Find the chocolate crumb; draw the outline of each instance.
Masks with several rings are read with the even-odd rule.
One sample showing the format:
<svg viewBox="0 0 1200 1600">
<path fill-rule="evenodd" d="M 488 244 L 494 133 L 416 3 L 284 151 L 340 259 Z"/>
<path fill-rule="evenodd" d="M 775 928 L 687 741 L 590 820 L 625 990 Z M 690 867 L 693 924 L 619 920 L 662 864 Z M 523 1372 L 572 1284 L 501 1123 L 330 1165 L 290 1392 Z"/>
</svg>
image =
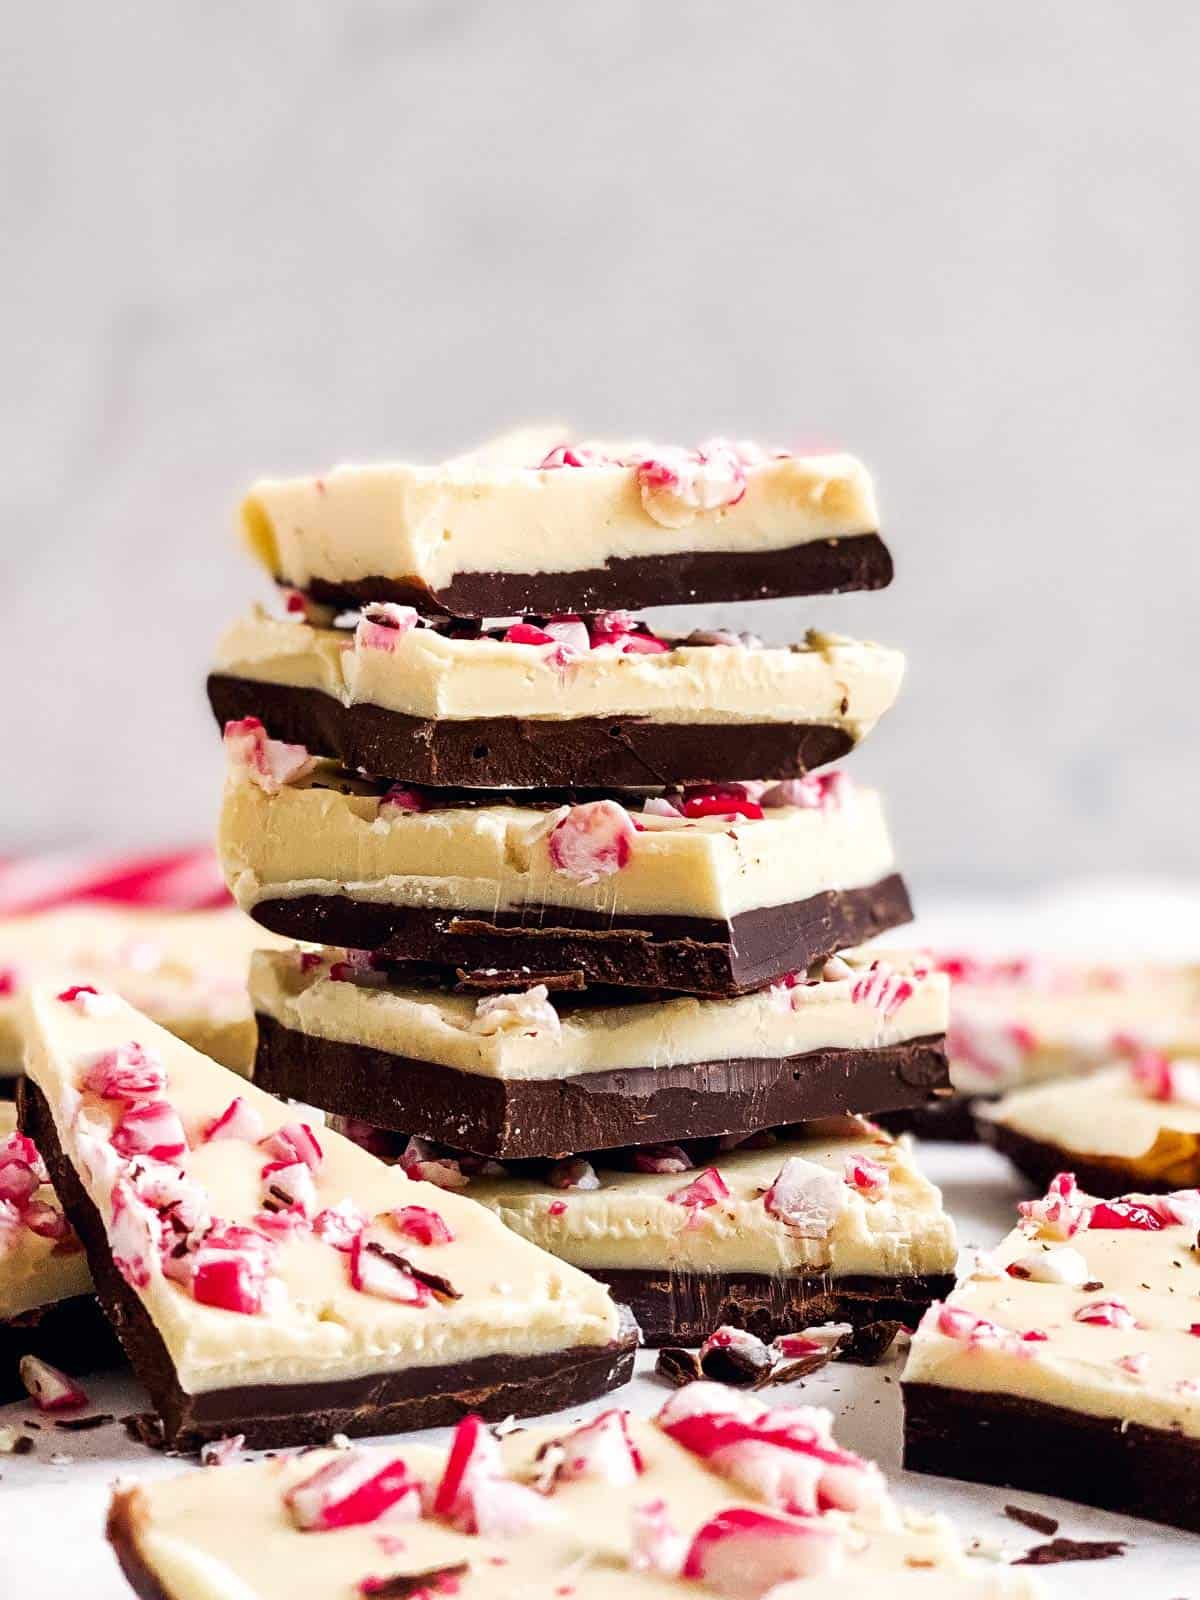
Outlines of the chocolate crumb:
<svg viewBox="0 0 1200 1600">
<path fill-rule="evenodd" d="M 845 1353 L 849 1359 L 862 1364 L 870 1365 L 877 1364 L 888 1354 L 899 1335 L 908 1331 L 905 1324 L 899 1321 L 878 1321 L 864 1325 L 853 1333 Z"/>
<path fill-rule="evenodd" d="M 86 1417 L 55 1420 L 55 1427 L 64 1431 L 73 1432 L 80 1432 L 92 1430 L 115 1421 L 113 1414 L 107 1413 L 97 1413 Z"/>
<path fill-rule="evenodd" d="M 834 1358 L 835 1350 L 831 1348 L 796 1360 L 779 1364 L 765 1378 L 761 1379 L 756 1387 L 766 1384 L 773 1386 L 796 1382 L 822 1369 Z"/>
<path fill-rule="evenodd" d="M 1083 1291 L 1090 1292 L 1101 1291 L 1104 1287 L 1104 1283 L 1100 1280 L 1091 1280 L 1086 1282 L 1081 1286 Z"/>
<path fill-rule="evenodd" d="M 1049 1537 L 1057 1534 L 1060 1524 L 1057 1519 L 1038 1512 L 1007 1503 L 1004 1507 L 1004 1514 L 1013 1520 L 1037 1532 Z"/>
<path fill-rule="evenodd" d="M 10 1448 L 5 1453 L 17 1456 L 24 1456 L 34 1453 L 35 1443 L 33 1439 L 23 1435 L 15 1437 Z"/>
<path fill-rule="evenodd" d="M 676 1386 L 680 1387 L 701 1377 L 701 1370 L 698 1356 L 692 1351 L 678 1347 L 665 1346 L 660 1348 L 655 1367 L 656 1374 Z"/>
<path fill-rule="evenodd" d="M 1076 1541 L 1062 1536 L 1042 1545 L 1032 1547 L 1024 1556 L 1011 1564 L 1016 1565 L 1042 1566 L 1077 1561 L 1094 1561 L 1124 1556 L 1127 1541 Z"/>
<path fill-rule="evenodd" d="M 760 1387 L 770 1378 L 776 1363 L 776 1357 L 761 1340 L 748 1333 L 739 1333 L 728 1342 L 706 1342 L 708 1347 L 702 1348 L 699 1358 L 700 1371 L 704 1378 L 738 1388 Z M 719 1330 L 719 1336 L 724 1339 L 726 1330 Z"/>
</svg>

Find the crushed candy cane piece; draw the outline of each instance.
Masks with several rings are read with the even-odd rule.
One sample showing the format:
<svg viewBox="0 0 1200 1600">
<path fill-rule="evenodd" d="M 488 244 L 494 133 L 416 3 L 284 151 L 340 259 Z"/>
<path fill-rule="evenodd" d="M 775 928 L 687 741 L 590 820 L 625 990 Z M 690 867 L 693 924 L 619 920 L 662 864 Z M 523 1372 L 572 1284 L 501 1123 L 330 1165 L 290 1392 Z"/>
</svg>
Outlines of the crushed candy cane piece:
<svg viewBox="0 0 1200 1600">
<path fill-rule="evenodd" d="M 133 1101 L 159 1096 L 166 1090 L 168 1079 L 166 1068 L 160 1057 L 134 1040 L 97 1055 L 85 1069 L 81 1082 L 82 1089 L 106 1099 Z"/>
<path fill-rule="evenodd" d="M 76 1409 L 89 1403 L 86 1391 L 64 1372 L 33 1354 L 26 1354 L 20 1358 L 19 1371 L 21 1381 L 37 1408 L 42 1411 L 54 1411 Z"/>
<path fill-rule="evenodd" d="M 547 1497 L 525 1484 L 515 1482 L 505 1474 L 498 1441 L 478 1415 L 470 1415 L 462 1419 L 456 1429 L 447 1462 L 432 1501 L 432 1514 L 449 1523 L 460 1532 L 488 1537 L 511 1537 L 548 1520 L 555 1514 Z"/>
<path fill-rule="evenodd" d="M 695 1210 L 703 1210 L 718 1204 L 729 1197 L 729 1191 L 719 1171 L 714 1167 L 709 1167 L 700 1172 L 696 1179 L 685 1186 L 669 1193 L 666 1198 L 669 1202 Z"/>
<path fill-rule="evenodd" d="M 558 1013 L 549 1000 L 549 992 L 545 984 L 539 984 L 524 992 L 487 995 L 477 1000 L 475 1012 L 470 1024 L 470 1031 L 481 1035 L 546 1033 L 549 1037 L 557 1039 L 561 1036 L 561 1023 Z"/>
<path fill-rule="evenodd" d="M 665 1499 L 658 1498 L 632 1508 L 630 1530 L 630 1566 L 634 1571 L 653 1573 L 670 1579 L 679 1576 L 688 1548 L 688 1541 L 673 1525 Z"/>
<path fill-rule="evenodd" d="M 711 1517 L 694 1534 L 681 1568 L 681 1577 L 696 1580 L 730 1600 L 758 1600 L 791 1580 L 836 1576 L 844 1562 L 844 1545 L 837 1530 L 820 1522 L 786 1518 L 749 1507 L 732 1507 Z"/>
<path fill-rule="evenodd" d="M 458 1190 L 468 1187 L 470 1179 L 464 1171 L 460 1160 L 446 1153 L 441 1152 L 429 1141 L 412 1136 L 397 1162 L 406 1176 L 415 1181 L 428 1182 L 447 1190 Z"/>
<path fill-rule="evenodd" d="M 303 1531 L 327 1531 L 373 1523 L 385 1516 L 390 1520 L 416 1520 L 422 1515 L 422 1482 L 411 1476 L 402 1457 L 381 1460 L 381 1451 L 353 1449 L 341 1452 L 339 1457 L 322 1465 L 314 1474 L 289 1487 L 282 1498 L 295 1527 Z"/>
<path fill-rule="evenodd" d="M 766 1212 L 805 1237 L 827 1238 L 846 1204 L 845 1185 L 835 1172 L 802 1158 L 793 1156 L 785 1161 L 774 1181 L 762 1197 Z"/>
<path fill-rule="evenodd" d="M 304 745 L 275 740 L 268 737 L 261 721 L 253 716 L 239 720 L 227 722 L 224 729 L 224 746 L 231 765 L 268 795 L 277 794 L 284 787 L 306 776 L 314 769 L 316 762 Z"/>
<path fill-rule="evenodd" d="M 367 1225 L 368 1218 L 354 1202 L 347 1198 L 320 1212 L 313 1220 L 313 1232 L 322 1240 L 338 1251 L 348 1251 L 352 1248 L 354 1241 Z"/>
<path fill-rule="evenodd" d="M 355 648 L 394 652 L 403 636 L 416 626 L 418 619 L 416 611 L 410 607 L 391 602 L 374 602 L 363 607 L 355 631 Z"/>
<path fill-rule="evenodd" d="M 144 1289 L 160 1266 L 159 1255 L 162 1238 L 162 1225 L 155 1211 L 138 1196 L 131 1182 L 121 1177 L 114 1183 L 110 1195 L 110 1219 L 107 1231 L 108 1242 L 114 1265 L 130 1286 L 136 1289 Z"/>
<path fill-rule="evenodd" d="M 887 1017 L 892 1017 L 915 993 L 915 985 L 912 979 L 896 970 L 887 962 L 875 960 L 865 975 L 860 976 L 855 982 L 851 991 L 852 1003 L 869 1005 Z"/>
<path fill-rule="evenodd" d="M 263 1127 L 261 1115 L 243 1096 L 235 1096 L 224 1110 L 208 1124 L 202 1138 L 203 1142 L 228 1139 L 243 1140 L 250 1143 L 257 1143 L 263 1136 Z"/>
<path fill-rule="evenodd" d="M 877 1198 L 887 1190 L 890 1184 L 890 1172 L 884 1164 L 866 1155 L 859 1153 L 845 1157 L 844 1180 L 846 1184 L 868 1197 Z"/>
<path fill-rule="evenodd" d="M 630 1159 L 631 1170 L 653 1175 L 677 1174 L 694 1168 L 694 1163 L 688 1154 L 678 1145 L 670 1144 L 634 1146 Z"/>
<path fill-rule="evenodd" d="M 1098 1201 L 1092 1209 L 1089 1224 L 1091 1230 L 1127 1230 L 1153 1232 L 1162 1230 L 1167 1224 L 1161 1214 L 1152 1205 L 1127 1199 L 1119 1199 L 1111 1201 Z"/>
<path fill-rule="evenodd" d="M 245 1435 L 240 1433 L 215 1440 L 211 1440 L 202 1445 L 200 1453 L 200 1464 L 205 1467 L 229 1465 L 234 1462 L 244 1449 L 245 1443 Z"/>
<path fill-rule="evenodd" d="M 454 1233 L 439 1213 L 424 1206 L 411 1205 L 397 1208 L 391 1213 L 393 1224 L 403 1236 L 425 1246 L 435 1246 L 454 1242 Z"/>
<path fill-rule="evenodd" d="M 1118 1297 L 1111 1296 L 1087 1302 L 1076 1309 L 1073 1316 L 1076 1322 L 1126 1330 L 1137 1327 L 1137 1319 L 1126 1303 Z"/>
<path fill-rule="evenodd" d="M 187 1140 L 179 1114 L 171 1104 L 164 1100 L 146 1100 L 127 1104 L 111 1136 L 112 1146 L 123 1156 L 147 1155 L 158 1161 L 170 1161 L 182 1157 L 187 1151 Z"/>
<path fill-rule="evenodd" d="M 627 1486 L 635 1482 L 645 1469 L 642 1456 L 629 1432 L 627 1412 L 612 1408 L 561 1438 L 562 1454 L 557 1463 L 556 1480 L 594 1479 L 616 1487 Z"/>
<path fill-rule="evenodd" d="M 636 831 L 628 812 L 613 800 L 597 800 L 570 807 L 549 832 L 547 847 L 552 867 L 580 884 L 591 884 L 619 871 L 628 863 Z"/>
<path fill-rule="evenodd" d="M 600 1188 L 600 1180 L 592 1164 L 582 1158 L 571 1158 L 556 1163 L 549 1168 L 546 1174 L 546 1183 L 555 1188 L 565 1190 L 595 1190 Z"/>
<path fill-rule="evenodd" d="M 285 1124 L 259 1141 L 261 1149 L 275 1159 L 282 1162 L 301 1161 L 315 1174 L 319 1171 L 323 1160 L 322 1148 L 310 1124 L 297 1122 Z"/>
<path fill-rule="evenodd" d="M 1092 1207 L 1082 1196 L 1073 1173 L 1061 1172 L 1051 1180 L 1045 1196 L 1037 1200 L 1021 1202 L 1017 1206 L 1021 1218 L 1034 1230 L 1048 1237 L 1065 1240 L 1088 1225 Z"/>
</svg>

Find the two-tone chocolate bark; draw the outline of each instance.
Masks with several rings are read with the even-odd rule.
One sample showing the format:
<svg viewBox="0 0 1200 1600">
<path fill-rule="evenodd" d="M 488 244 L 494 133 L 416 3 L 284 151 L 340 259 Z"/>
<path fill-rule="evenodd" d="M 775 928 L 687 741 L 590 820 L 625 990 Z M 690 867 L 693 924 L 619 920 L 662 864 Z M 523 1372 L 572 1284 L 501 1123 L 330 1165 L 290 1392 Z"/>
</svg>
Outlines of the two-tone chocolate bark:
<svg viewBox="0 0 1200 1600">
<path fill-rule="evenodd" d="M 278 736 L 352 768 L 433 785 L 535 786 L 661 783 L 794 777 L 841 757 L 869 732 L 896 699 L 905 663 L 897 651 L 813 631 L 802 645 L 769 648 L 749 636 L 700 631 L 685 637 L 661 637 L 625 613 L 538 619 L 481 631 L 428 622 L 410 607 L 379 603 L 346 615 L 340 628 L 257 615 L 231 626 L 220 642 L 208 689 L 219 723 L 256 715 Z"/>
<path fill-rule="evenodd" d="M 1057 1079 L 1085 1075 L 1116 1060 L 1154 1049 L 1172 1055 L 1200 1055 L 1200 968 L 1186 964 L 1079 961 L 1045 954 L 992 958 L 960 952 L 940 955 L 935 964 L 952 979 L 951 1016 L 946 1043 L 955 1097 L 941 1106 L 900 1119 L 935 1137 L 974 1138 L 973 1106 Z"/>
<path fill-rule="evenodd" d="M 994 1252 L 986 1253 L 945 1303 L 930 1308 L 913 1341 L 903 1380 L 906 1466 L 916 1470 L 1046 1493 L 1200 1531 L 1200 1496 L 1195 1492 L 1200 1461 L 1200 1190 L 1096 1199 L 1066 1171 L 1055 1176 L 1043 1198 L 1020 1205 L 1021 1222 Z"/>
<path fill-rule="evenodd" d="M 442 983 L 414 987 L 352 952 L 263 952 L 255 958 L 250 985 L 260 1033 L 256 1081 L 279 1095 L 320 1102 L 332 1111 L 502 1158 L 533 1157 L 730 1133 L 853 1111 L 864 1099 L 876 1106 L 906 1105 L 945 1084 L 946 980 L 915 957 L 868 949 L 852 950 L 751 993 L 734 997 L 642 996 L 634 992 L 554 989 L 542 983 L 515 990 L 456 992 Z"/>
<path fill-rule="evenodd" d="M 19 1368 L 30 1355 L 79 1373 L 116 1357 L 115 1343 L 96 1303 L 85 1255 L 50 1185 L 47 1170 L 32 1140 L 17 1130 L 16 1107 L 10 1102 L 0 1102 L 0 1403 L 25 1392 Z"/>
<path fill-rule="evenodd" d="M 241 506 L 242 533 L 252 554 L 275 580 L 323 603 L 404 602 L 431 614 L 477 617 L 745 600 L 884 587 L 892 578 L 891 557 L 880 539 L 873 486 L 864 466 L 848 455 L 767 448 L 745 441 L 713 440 L 695 450 L 636 442 L 617 444 L 572 441 L 559 432 L 523 430 L 442 465 L 341 466 L 313 478 L 259 480 Z"/>
<path fill-rule="evenodd" d="M 19 1025 L 23 995 L 32 984 L 85 982 L 112 989 L 170 1031 L 231 1068 L 248 1074 L 254 1058 L 255 1030 L 245 988 L 250 952 L 265 945 L 282 949 L 291 943 L 267 932 L 236 910 L 172 912 L 83 905 L 0 920 L 0 1097 L 11 1094 L 21 1067 L 23 1044 Z"/>
<path fill-rule="evenodd" d="M 234 1432 L 257 1444 L 307 1443 L 334 1432 L 376 1432 L 451 1423 L 472 1406 L 493 1417 L 558 1410 L 626 1380 L 637 1329 L 600 1284 L 520 1238 L 479 1205 L 406 1175 L 211 1061 L 147 1020 L 114 995 L 79 986 L 61 992 L 35 987 L 26 1004 L 27 1071 L 19 1097 L 23 1131 L 33 1139 L 87 1256 L 99 1297 L 154 1405 L 156 1434 L 169 1446 L 187 1449 Z"/>
<path fill-rule="evenodd" d="M 1200 1059 L 1170 1057 L 1155 1051 L 1140 1051 L 1134 1057 L 1077 1080 L 1058 1080 L 1017 1091 L 975 1110 L 980 1136 L 1004 1154 L 1040 1187 L 1064 1167 L 1074 1171 L 1084 1187 L 1094 1194 L 1109 1196 L 1136 1190 L 1162 1192 L 1200 1185 Z"/>
<path fill-rule="evenodd" d="M 914 1326 L 931 1301 L 951 1291 L 956 1257 L 955 1233 L 938 1191 L 920 1172 L 908 1147 L 862 1119 L 845 1117 L 755 1133 L 598 1151 L 549 1161 L 497 1162 L 346 1119 L 336 1124 L 376 1153 L 399 1160 L 409 1174 L 465 1193 L 490 1208 L 514 1231 L 608 1284 L 617 1299 L 635 1311 L 646 1345 L 702 1343 L 717 1327 L 739 1328 L 770 1341 L 817 1324 L 842 1324 L 841 1354 L 869 1356 L 885 1339 L 882 1324 Z"/>
<path fill-rule="evenodd" d="M 802 1406 L 768 1408 L 761 1398 L 698 1382 L 672 1395 L 652 1422 L 615 1408 L 581 1423 L 495 1435 L 475 1416 L 460 1422 L 448 1451 L 427 1446 L 334 1449 L 116 1488 L 107 1531 L 126 1576 L 142 1600 L 222 1600 L 233 1595 L 289 1600 L 295 1595 L 461 1596 L 465 1600 L 495 1600 L 516 1594 L 602 1600 L 617 1595 L 666 1600 L 713 1594 L 743 1600 L 831 1600 L 881 1589 L 903 1600 L 1034 1600 L 1045 1591 L 1032 1573 L 974 1563 L 946 1518 L 909 1512 L 896 1505 L 878 1467 L 837 1444 L 828 1411 Z"/>
</svg>

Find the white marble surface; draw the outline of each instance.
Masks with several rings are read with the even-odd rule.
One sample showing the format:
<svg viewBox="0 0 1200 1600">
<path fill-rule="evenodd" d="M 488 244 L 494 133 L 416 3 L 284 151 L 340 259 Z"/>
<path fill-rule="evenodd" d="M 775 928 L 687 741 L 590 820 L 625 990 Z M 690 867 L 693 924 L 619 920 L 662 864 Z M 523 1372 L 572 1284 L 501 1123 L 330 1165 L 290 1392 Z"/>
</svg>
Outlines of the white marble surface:
<svg viewBox="0 0 1200 1600">
<path fill-rule="evenodd" d="M 1171 872 L 1197 864 L 1194 615 L 1200 568 L 1194 501 L 1198 104 L 1194 82 L 1200 15 L 1193 8 L 1066 0 L 1052 7 L 751 5 L 350 0 L 263 0 L 188 6 L 116 1 L 19 7 L 0 52 L 0 182 L 3 186 L 0 562 L 5 741 L 25 759 L 0 819 L 0 849 L 189 840 L 211 830 L 218 762 L 199 687 L 213 632 L 254 588 L 226 526 L 238 488 L 254 473 L 389 451 L 440 452 L 529 414 L 692 439 L 721 429 L 848 440 L 876 466 L 902 577 L 889 595 L 762 608 L 764 631 L 783 637 L 811 618 L 905 644 L 914 666 L 901 709 L 855 765 L 890 789 L 905 863 L 919 880 L 999 885 L 1115 864 Z"/>
</svg>

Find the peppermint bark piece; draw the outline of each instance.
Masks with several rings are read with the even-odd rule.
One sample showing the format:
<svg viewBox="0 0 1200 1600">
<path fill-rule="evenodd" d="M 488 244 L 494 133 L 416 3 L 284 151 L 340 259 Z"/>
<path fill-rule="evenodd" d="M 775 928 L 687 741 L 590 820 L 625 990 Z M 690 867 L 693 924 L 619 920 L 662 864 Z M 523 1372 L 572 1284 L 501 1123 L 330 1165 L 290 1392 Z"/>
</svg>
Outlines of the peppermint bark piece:
<svg viewBox="0 0 1200 1600">
<path fill-rule="evenodd" d="M 582 973 L 585 982 L 713 994 L 756 989 L 910 919 L 911 909 L 876 792 L 816 778 L 793 786 L 730 785 L 667 796 L 628 795 L 559 805 L 486 796 L 480 805 L 407 786 L 389 791 L 305 760 L 289 781 L 266 775 L 241 755 L 245 735 L 234 724 L 219 839 L 221 861 L 237 902 L 265 927 L 294 937 L 377 952 L 382 961 L 425 961 L 452 968 Z M 257 732 L 261 749 L 291 750 Z"/>
<path fill-rule="evenodd" d="M 1200 1060 L 1174 1059 L 1153 1051 L 1142 1051 L 1133 1058 L 1076 1081 L 1058 1081 L 1018 1091 L 976 1110 L 980 1135 L 1036 1183 L 1044 1186 L 1057 1172 L 1069 1167 L 1089 1192 L 1107 1197 L 1134 1190 L 1161 1192 L 1200 1185 Z"/>
<path fill-rule="evenodd" d="M 0 1102 L 0 1402 L 25 1395 L 18 1369 L 20 1361 L 30 1354 L 76 1374 L 117 1360 L 118 1350 L 94 1297 L 86 1259 L 48 1181 L 46 1170 L 32 1141 L 17 1131 L 15 1105 Z"/>
<path fill-rule="evenodd" d="M 1194 1489 L 1200 1460 L 1200 1261 L 1196 1246 L 1200 1190 L 1099 1200 L 1080 1189 L 1070 1173 L 1060 1173 L 1042 1199 L 1021 1204 L 1021 1222 L 994 1252 L 985 1255 L 944 1304 L 930 1308 L 913 1341 L 904 1376 L 905 1464 L 912 1469 L 1041 1492 L 1200 1531 L 1200 1502 Z"/>
<path fill-rule="evenodd" d="M 716 1135 L 848 1112 L 857 1104 L 910 1105 L 928 1099 L 947 1083 L 942 1039 L 947 1007 L 947 979 L 926 969 L 920 957 L 866 947 L 792 975 L 771 988 L 735 998 L 622 998 L 620 991 L 575 994 L 534 984 L 522 992 L 477 995 L 404 983 L 345 951 L 262 953 L 254 961 L 251 983 L 260 1036 L 255 1079 L 272 1091 L 374 1124 L 503 1158 L 553 1156 L 626 1145 L 632 1131 L 644 1142 Z"/>
<path fill-rule="evenodd" d="M 697 1383 L 673 1396 L 654 1423 L 613 1409 L 581 1425 L 527 1430 L 497 1440 L 473 1417 L 460 1423 L 449 1451 L 415 1445 L 310 1452 L 290 1460 L 231 1466 L 116 1489 L 107 1531 L 127 1577 L 143 1600 L 218 1600 L 235 1593 L 280 1600 L 309 1595 L 459 1595 L 476 1600 L 518 1594 L 604 1600 L 618 1593 L 653 1600 L 715 1593 L 733 1600 L 835 1600 L 882 1584 L 904 1600 L 1031 1600 L 1045 1593 L 1033 1575 L 972 1564 L 947 1519 L 910 1513 L 897 1506 L 876 1467 L 836 1445 L 828 1413 L 800 1406 L 766 1411 L 761 1400 Z"/>
<path fill-rule="evenodd" d="M 848 752 L 893 705 L 904 672 L 900 652 L 834 635 L 810 633 L 803 644 L 768 648 L 720 631 L 662 639 L 624 613 L 548 618 L 469 636 L 424 624 L 409 607 L 367 605 L 349 627 L 321 627 L 256 614 L 225 631 L 207 689 L 218 722 L 258 716 L 273 736 L 377 775 L 433 785 L 537 786 L 627 784 L 797 777 Z"/>
<path fill-rule="evenodd" d="M 975 1138 L 972 1105 L 1061 1078 L 1079 1076 L 1150 1049 L 1173 1055 L 1200 1055 L 1200 966 L 1134 962 L 1077 962 L 1050 955 L 1025 954 L 1002 959 L 981 957 L 965 952 L 944 952 L 936 962 L 952 979 L 952 1013 L 947 1045 L 956 1097 L 938 1108 L 903 1121 L 932 1137 Z"/>
<path fill-rule="evenodd" d="M 513 1236 L 481 1208 L 410 1179 L 198 1054 L 109 994 L 35 989 L 29 998 L 27 1079 L 22 1082 L 22 1123 L 41 1148 L 65 1208 L 84 1243 L 100 1298 L 153 1402 L 164 1444 L 183 1450 L 237 1432 L 256 1445 L 299 1443 L 337 1431 L 360 1433 L 451 1422 L 473 1405 L 495 1416 L 558 1408 L 604 1391 L 627 1377 L 637 1332 L 599 1285 Z"/>
<path fill-rule="evenodd" d="M 794 452 L 717 439 L 695 449 L 637 443 L 619 445 L 567 443 L 562 435 L 524 431 L 441 465 L 340 466 L 318 477 L 256 482 L 241 508 L 242 534 L 252 554 L 274 578 L 323 602 L 404 601 L 432 614 L 484 617 L 536 612 L 742 600 L 884 587 L 892 578 L 891 556 L 880 539 L 872 483 L 861 464 L 847 454 Z"/>
<path fill-rule="evenodd" d="M 890 1321 L 914 1326 L 930 1303 L 953 1289 L 956 1237 L 937 1190 L 922 1174 L 910 1150 L 860 1118 L 843 1118 L 758 1134 L 640 1146 L 513 1168 L 395 1138 L 391 1147 L 407 1168 L 458 1185 L 528 1240 L 607 1283 L 616 1298 L 633 1309 L 647 1345 L 699 1345 L 719 1327 L 737 1327 L 767 1341 L 824 1322 L 851 1325 L 840 1349 L 852 1357 L 872 1351 L 871 1326 Z M 354 1135 L 381 1153 L 389 1148 L 385 1135 L 357 1127 Z"/>
<path fill-rule="evenodd" d="M 165 912 L 103 906 L 73 906 L 64 910 L 0 919 L 0 1094 L 12 1093 L 21 1069 L 23 1045 L 19 1024 L 23 993 L 34 983 L 89 983 L 114 990 L 152 1019 L 227 1066 L 248 1073 L 254 1054 L 254 1022 L 246 994 L 246 974 L 251 951 L 267 943 L 282 949 L 292 942 L 266 934 L 237 909 L 188 912 Z"/>
</svg>

